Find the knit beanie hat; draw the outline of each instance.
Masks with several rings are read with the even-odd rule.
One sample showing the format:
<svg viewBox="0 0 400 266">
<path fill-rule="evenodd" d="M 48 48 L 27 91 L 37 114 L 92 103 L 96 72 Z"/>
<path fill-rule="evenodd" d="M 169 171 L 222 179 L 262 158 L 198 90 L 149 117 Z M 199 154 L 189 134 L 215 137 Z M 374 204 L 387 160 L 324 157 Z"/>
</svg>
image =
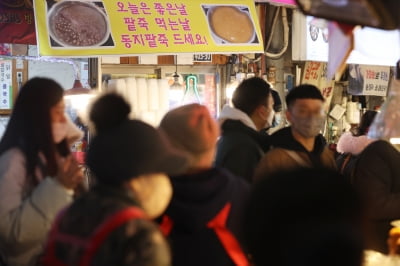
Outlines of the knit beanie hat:
<svg viewBox="0 0 400 266">
<path fill-rule="evenodd" d="M 168 175 L 176 175 L 185 171 L 188 165 L 188 156 L 174 148 L 170 143 L 165 135 L 159 130 L 139 120 L 128 120 L 129 110 L 125 107 L 130 105 L 120 96 L 115 94 L 106 94 L 97 100 L 91 109 L 90 116 L 95 124 L 97 130 L 97 134 L 90 143 L 86 159 L 86 163 L 90 169 L 95 175 L 98 182 L 105 184 L 117 185 L 123 182 L 142 175 L 157 173 L 164 173 Z M 119 109 L 114 107 L 119 105 Z"/>
<path fill-rule="evenodd" d="M 177 108 L 170 111 L 165 115 L 160 124 L 160 128 L 164 131 L 173 145 L 180 150 L 187 152 L 192 156 L 197 156 L 209 151 L 216 146 L 217 139 L 219 135 L 219 128 L 216 122 L 211 116 L 208 110 L 205 106 L 198 104 L 189 104 Z"/>
</svg>

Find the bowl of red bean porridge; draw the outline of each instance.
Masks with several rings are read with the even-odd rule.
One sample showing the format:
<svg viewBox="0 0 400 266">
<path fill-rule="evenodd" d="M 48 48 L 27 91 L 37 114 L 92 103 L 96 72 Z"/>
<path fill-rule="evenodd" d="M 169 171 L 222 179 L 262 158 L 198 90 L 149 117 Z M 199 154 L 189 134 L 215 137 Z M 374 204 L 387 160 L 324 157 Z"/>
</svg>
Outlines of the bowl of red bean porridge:
<svg viewBox="0 0 400 266">
<path fill-rule="evenodd" d="M 49 34 L 54 41 L 65 47 L 78 47 L 99 46 L 106 42 L 110 34 L 110 30 L 107 17 L 103 11 L 93 3 L 80 1 L 62 1 L 53 5 L 48 14 L 48 22 Z"/>
</svg>

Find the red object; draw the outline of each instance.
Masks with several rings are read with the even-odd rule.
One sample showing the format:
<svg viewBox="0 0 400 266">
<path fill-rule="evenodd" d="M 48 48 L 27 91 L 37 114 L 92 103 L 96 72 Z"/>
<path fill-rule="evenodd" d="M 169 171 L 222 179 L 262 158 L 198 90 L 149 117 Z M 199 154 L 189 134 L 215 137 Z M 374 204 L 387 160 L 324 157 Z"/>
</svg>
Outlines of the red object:
<svg viewBox="0 0 400 266">
<path fill-rule="evenodd" d="M 68 244 L 81 246 L 85 249 L 78 265 L 81 266 L 89 266 L 93 257 L 98 249 L 107 237 L 117 228 L 130 220 L 141 218 L 145 218 L 145 215 L 142 210 L 136 207 L 130 207 L 119 211 L 112 215 L 96 228 L 93 234 L 87 239 L 76 236 L 65 234 L 59 231 L 59 224 L 66 211 L 64 210 L 60 213 L 55 222 L 49 236 L 48 246 L 45 252 L 45 255 L 42 261 L 43 265 L 48 266 L 67 266 L 63 262 L 58 259 L 55 254 L 55 246 L 56 242 L 63 242 Z"/>
<path fill-rule="evenodd" d="M 27 44 L 36 45 L 37 41 L 36 40 L 35 25 L 33 9 L 24 7 L 16 8 L 0 7 L 0 43 L 4 43 Z"/>
<path fill-rule="evenodd" d="M 331 145 L 330 143 L 328 147 L 331 151 L 336 152 L 337 152 L 337 148 L 336 150 L 337 146 L 337 144 L 333 143 L 331 143 Z"/>
<path fill-rule="evenodd" d="M 355 25 L 348 24 L 336 22 L 338 27 L 339 27 L 344 34 L 348 35 L 352 33 L 354 28 L 355 28 Z"/>
<path fill-rule="evenodd" d="M 160 225 L 160 229 L 162 233 L 166 236 L 167 236 L 171 233 L 173 226 L 173 222 L 171 218 L 169 216 L 165 215 L 162 217 L 162 221 Z"/>
<path fill-rule="evenodd" d="M 228 255 L 237 266 L 249 266 L 250 264 L 246 256 L 237 240 L 230 230 L 226 226 L 227 219 L 231 208 L 231 203 L 227 203 L 221 210 L 212 220 L 208 222 L 207 227 L 215 231 L 216 234 L 221 243 Z M 173 222 L 170 217 L 165 215 L 161 223 L 160 228 L 163 233 L 167 236 L 171 233 L 173 226 Z"/>
<path fill-rule="evenodd" d="M 80 164 L 84 164 L 85 162 L 85 152 L 77 151 L 79 152 L 71 152 L 75 158 L 78 163 Z"/>
</svg>

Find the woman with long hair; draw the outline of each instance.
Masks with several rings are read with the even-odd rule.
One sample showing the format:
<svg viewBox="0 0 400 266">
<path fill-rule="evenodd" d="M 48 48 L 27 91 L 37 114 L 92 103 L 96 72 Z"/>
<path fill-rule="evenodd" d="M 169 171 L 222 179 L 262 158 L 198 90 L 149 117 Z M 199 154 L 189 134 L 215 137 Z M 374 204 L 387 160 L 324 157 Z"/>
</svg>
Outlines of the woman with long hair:
<svg viewBox="0 0 400 266">
<path fill-rule="evenodd" d="M 80 137 L 80 132 L 73 131 L 64 110 L 63 89 L 57 82 L 46 78 L 33 78 L 26 82 L 21 89 L 18 96 L 5 132 L 0 142 L 0 218 L 0 252 L 7 265 L 35 265 L 38 257 L 42 251 L 44 242 L 49 229 L 57 213 L 72 201 L 73 189 L 82 181 L 83 176 L 77 163 L 69 153 L 68 143 Z"/>
</svg>

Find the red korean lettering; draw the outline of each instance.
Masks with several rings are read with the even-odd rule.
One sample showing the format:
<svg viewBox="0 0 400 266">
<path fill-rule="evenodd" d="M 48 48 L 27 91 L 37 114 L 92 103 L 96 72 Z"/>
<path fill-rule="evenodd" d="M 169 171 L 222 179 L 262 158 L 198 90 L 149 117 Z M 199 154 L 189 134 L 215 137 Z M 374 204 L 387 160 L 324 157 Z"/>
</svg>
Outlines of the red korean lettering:
<svg viewBox="0 0 400 266">
<path fill-rule="evenodd" d="M 155 48 L 157 47 L 156 36 L 155 34 L 145 34 L 145 39 L 147 42 L 149 47 L 151 48 Z"/>
<path fill-rule="evenodd" d="M 168 39 L 166 35 L 167 34 L 158 34 L 158 40 L 159 44 L 165 45 L 166 47 L 170 46 L 168 44 Z"/>
<path fill-rule="evenodd" d="M 159 15 L 163 16 L 165 12 L 165 8 L 163 7 L 162 3 L 157 2 L 155 3 L 154 4 L 154 8 L 158 14 L 161 14 Z"/>
<path fill-rule="evenodd" d="M 142 12 L 142 14 L 149 15 L 151 14 L 150 9 L 145 2 L 141 2 L 140 4 L 140 8 Z"/>
<path fill-rule="evenodd" d="M 125 17 L 124 19 L 124 23 L 126 24 L 129 31 L 136 31 L 135 19 L 131 17 Z"/>
<path fill-rule="evenodd" d="M 120 2 L 117 2 L 117 6 L 118 6 L 117 12 L 128 12 L 127 8 L 126 10 L 124 4 L 125 3 Z"/>
<path fill-rule="evenodd" d="M 200 34 L 196 34 L 196 44 L 205 44 L 209 45 L 208 44 L 207 40 L 205 36 L 201 36 Z"/>
<path fill-rule="evenodd" d="M 144 40 L 142 34 L 134 34 L 133 36 L 132 34 L 133 40 L 133 44 L 138 44 L 143 46 L 145 45 Z"/>
<path fill-rule="evenodd" d="M 170 29 L 174 31 L 178 31 L 179 30 L 178 26 L 178 22 L 169 18 L 168 19 L 168 24 Z"/>
<path fill-rule="evenodd" d="M 191 34 L 185 34 L 184 37 L 185 43 L 188 44 L 194 45 L 195 43 L 194 38 L 193 40 L 193 35 Z"/>
<path fill-rule="evenodd" d="M 146 19 L 147 18 L 138 18 L 137 24 L 140 25 L 138 26 L 147 30 L 149 30 L 149 24 Z"/>
<path fill-rule="evenodd" d="M 167 3 L 166 6 L 167 6 L 166 9 L 168 11 L 169 15 L 177 15 L 176 11 L 176 7 L 174 7 L 174 5 L 170 3 Z"/>
<path fill-rule="evenodd" d="M 129 36 L 130 35 L 124 34 L 122 35 L 121 36 L 121 42 L 124 43 L 125 47 L 127 48 L 131 48 L 131 45 L 132 41 Z"/>
<path fill-rule="evenodd" d="M 310 78 L 310 74 L 311 70 L 309 66 L 307 69 L 306 67 L 305 74 L 305 80 L 309 80 Z"/>
<path fill-rule="evenodd" d="M 184 40 L 182 38 L 181 34 L 173 34 L 174 42 L 174 44 L 184 44 Z"/>
<path fill-rule="evenodd" d="M 165 28 L 163 29 L 167 30 L 167 26 L 164 18 L 155 18 L 155 23 L 161 28 Z"/>
<path fill-rule="evenodd" d="M 311 69 L 314 70 L 318 70 L 320 66 L 321 63 L 319 62 L 311 62 Z"/>
<path fill-rule="evenodd" d="M 180 25 L 181 25 L 183 30 L 186 31 L 191 31 L 190 24 L 189 26 L 190 20 L 186 18 L 184 19 L 180 19 L 179 17 L 179 21 L 178 19 Z"/>
<path fill-rule="evenodd" d="M 178 5 L 179 4 L 175 4 L 176 9 L 179 11 L 180 15 L 185 16 L 189 15 L 188 14 L 186 9 L 186 5 L 182 4 Z"/>
<path fill-rule="evenodd" d="M 139 12 L 139 7 L 135 4 L 131 4 L 129 1 L 128 4 L 128 9 L 130 10 L 131 14 L 137 15 L 141 14 Z"/>
<path fill-rule="evenodd" d="M 375 77 L 375 72 L 372 70 L 366 70 L 366 78 L 369 79 L 374 79 Z"/>
</svg>

